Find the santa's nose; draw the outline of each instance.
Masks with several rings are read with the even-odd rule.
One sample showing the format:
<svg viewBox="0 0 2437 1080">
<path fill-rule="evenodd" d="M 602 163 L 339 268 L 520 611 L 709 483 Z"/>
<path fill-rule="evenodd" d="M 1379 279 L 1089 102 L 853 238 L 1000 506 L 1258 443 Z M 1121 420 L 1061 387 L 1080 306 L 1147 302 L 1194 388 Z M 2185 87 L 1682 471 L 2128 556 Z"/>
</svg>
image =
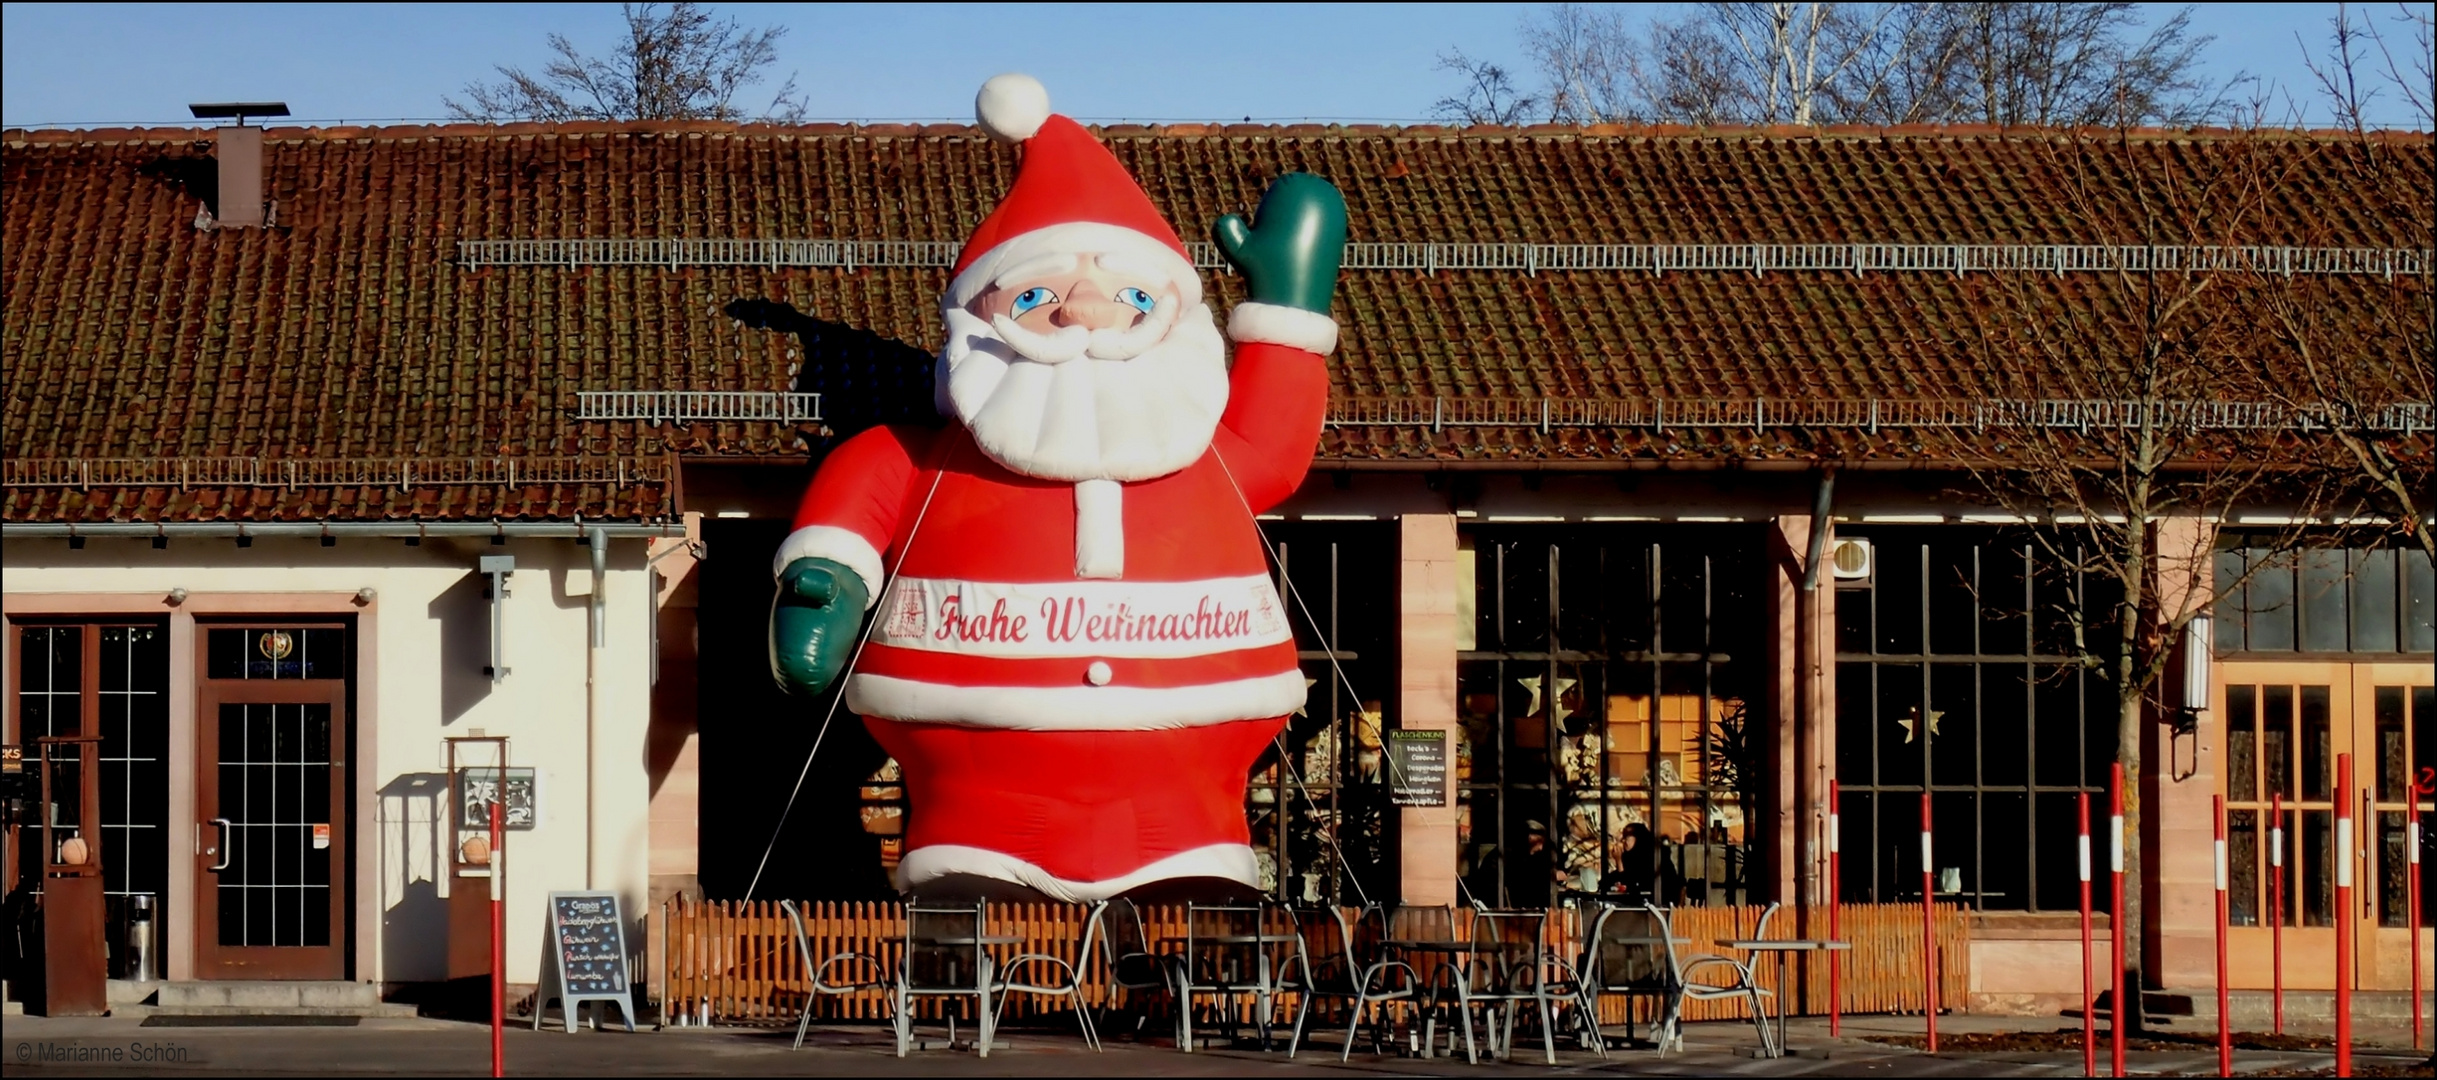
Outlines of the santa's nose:
<svg viewBox="0 0 2437 1080">
<path fill-rule="evenodd" d="M 1132 326 L 1140 311 L 1134 307 L 1111 298 L 1090 281 L 1077 283 L 1066 299 L 1051 314 L 1052 322 L 1059 326 L 1080 326 L 1089 330 L 1120 329 Z"/>
</svg>

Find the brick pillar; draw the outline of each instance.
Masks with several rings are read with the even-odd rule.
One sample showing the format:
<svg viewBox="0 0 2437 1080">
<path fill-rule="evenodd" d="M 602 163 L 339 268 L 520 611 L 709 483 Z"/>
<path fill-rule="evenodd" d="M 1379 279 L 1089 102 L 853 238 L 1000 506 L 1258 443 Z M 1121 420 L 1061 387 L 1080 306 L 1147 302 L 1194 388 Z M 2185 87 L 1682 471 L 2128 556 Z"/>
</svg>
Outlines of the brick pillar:
<svg viewBox="0 0 2437 1080">
<path fill-rule="evenodd" d="M 1445 808 L 1400 808 L 1400 896 L 1404 903 L 1437 905 L 1457 903 L 1457 826 L 1452 755 L 1458 739 L 1456 664 L 1456 519 L 1450 514 L 1407 515 L 1400 519 L 1400 618 L 1399 725 L 1403 730 L 1446 730 L 1451 759 Z"/>
<path fill-rule="evenodd" d="M 2202 716 L 2196 734 L 2174 737 L 2164 722 L 2147 725 L 2143 773 L 2143 862 L 2153 915 L 2143 923 L 2145 954 L 2151 977 L 2164 987 L 2206 987 L 2215 982 L 2215 870 L 2212 796 L 2218 792 L 2219 749 L 2224 745 L 2223 718 L 2214 709 Z M 2213 585 L 2214 528 L 2196 519 L 2180 518 L 2160 522 L 2152 532 L 2159 569 L 2154 583 L 2162 610 L 2181 611 L 2188 605 L 2206 604 Z M 2183 702 L 2184 668 L 2180 640 L 2160 677 L 2154 701 Z M 2207 708 L 2206 697 L 2191 704 Z"/>
</svg>

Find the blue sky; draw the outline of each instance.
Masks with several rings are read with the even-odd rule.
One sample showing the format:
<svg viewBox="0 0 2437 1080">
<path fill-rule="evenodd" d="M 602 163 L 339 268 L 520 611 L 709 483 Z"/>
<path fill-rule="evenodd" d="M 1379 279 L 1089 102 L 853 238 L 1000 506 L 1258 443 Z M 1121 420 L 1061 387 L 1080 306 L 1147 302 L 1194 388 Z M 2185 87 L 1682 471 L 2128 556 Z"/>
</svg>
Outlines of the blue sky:
<svg viewBox="0 0 2437 1080">
<path fill-rule="evenodd" d="M 1496 4 L 1362 5 L 960 5 L 720 4 L 747 25 L 785 25 L 780 71 L 793 70 L 816 118 L 850 120 L 968 120 L 972 92 L 991 73 L 1023 69 L 1045 80 L 1058 110 L 1085 119 L 1415 122 L 1457 86 L 1434 59 L 1450 46 L 1522 69 L 1517 23 L 1529 8 Z M 10 3 L 0 7 L 0 122 L 9 126 L 120 123 L 190 123 L 184 105 L 196 101 L 283 100 L 301 120 L 365 122 L 442 117 L 441 99 L 503 64 L 538 69 L 547 59 L 546 34 L 561 32 L 588 51 L 604 50 L 620 27 L 615 4 L 340 5 L 330 4 L 111 5 Z M 2303 64 L 2304 46 L 2320 47 L 2335 4 L 2197 4 L 2196 26 L 2217 38 L 2206 57 L 2214 76 L 2246 71 L 2312 105 L 2315 83 Z M 2399 108 L 2372 121 L 2406 124 Z M 2368 7 L 2365 13 L 2391 19 L 2393 8 Z"/>
</svg>

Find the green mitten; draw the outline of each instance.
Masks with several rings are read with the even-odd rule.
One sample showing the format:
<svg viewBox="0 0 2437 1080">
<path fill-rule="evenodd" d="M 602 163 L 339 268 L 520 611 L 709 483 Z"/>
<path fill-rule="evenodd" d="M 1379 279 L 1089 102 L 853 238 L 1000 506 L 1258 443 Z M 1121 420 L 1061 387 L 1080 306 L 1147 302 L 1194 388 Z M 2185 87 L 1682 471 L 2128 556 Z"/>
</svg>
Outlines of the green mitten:
<svg viewBox="0 0 2437 1080">
<path fill-rule="evenodd" d="M 870 595 L 859 574 L 839 562 L 820 558 L 801 558 L 791 561 L 780 576 L 778 592 L 772 608 L 769 645 L 770 670 L 781 689 L 789 693 L 810 696 L 821 694 L 835 681 L 850 658 Z"/>
<path fill-rule="evenodd" d="M 1347 212 L 1341 193 L 1326 180 L 1304 173 L 1287 173 L 1275 180 L 1265 194 L 1249 227 L 1240 215 L 1225 215 L 1213 226 L 1213 238 L 1226 258 L 1244 274 L 1250 301 L 1294 308 L 1327 315 L 1347 236 Z"/>
</svg>

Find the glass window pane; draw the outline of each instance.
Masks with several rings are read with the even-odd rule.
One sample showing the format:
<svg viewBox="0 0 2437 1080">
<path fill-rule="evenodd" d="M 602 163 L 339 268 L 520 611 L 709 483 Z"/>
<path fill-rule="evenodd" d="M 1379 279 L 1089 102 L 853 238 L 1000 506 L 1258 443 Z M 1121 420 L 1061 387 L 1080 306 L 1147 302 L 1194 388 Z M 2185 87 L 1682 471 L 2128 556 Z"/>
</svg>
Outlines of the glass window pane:
<svg viewBox="0 0 2437 1080">
<path fill-rule="evenodd" d="M 1981 688 L 1979 732 L 1982 782 L 1992 785 L 2018 785 L 2027 783 L 2032 749 L 2029 716 L 2029 689 L 2024 682 L 2024 665 L 1991 663 L 1978 667 Z"/>
<path fill-rule="evenodd" d="M 337 628 L 305 629 L 298 635 L 303 678 L 336 679 L 347 677 L 345 631 Z M 1306 606 L 1312 607 L 1316 617 L 1325 621 L 1329 617 L 1322 609 L 1329 601 L 1334 591 L 1325 589 L 1305 589 L 1298 583 L 1298 594 Z M 1316 635 L 1308 640 L 1317 642 L 1325 639 Z"/>
<path fill-rule="evenodd" d="M 2302 648 L 2306 651 L 2346 651 L 2348 647 L 2350 618 L 2349 611 L 2345 552 L 2337 549 L 2309 549 L 2301 553 L 2301 604 Z"/>
<path fill-rule="evenodd" d="M 2405 815 L 2400 811 L 2381 811 L 2376 814 L 2377 839 L 2374 848 L 2377 870 L 2375 881 L 2377 926 L 2402 927 L 2406 925 L 2409 908 L 2408 886 L 2410 867 L 2407 862 Z"/>
<path fill-rule="evenodd" d="M 2385 802 L 2399 802 L 2405 800 L 2411 771 L 2406 744 L 2405 687 L 2380 685 L 2373 690 L 2373 713 L 2375 760 L 2371 769 L 2375 777 L 2376 799 Z"/>
<path fill-rule="evenodd" d="M 1679 542 L 1665 545 L 1660 552 L 1660 652 L 1694 654 L 1706 652 L 1708 647 L 1709 587 L 1708 561 L 1703 546 Z"/>
<path fill-rule="evenodd" d="M 1980 793 L 1976 800 L 1981 818 L 1977 836 L 1966 833 L 1962 839 L 1975 842 L 1978 850 L 1969 857 L 1954 860 L 1963 866 L 1980 866 L 1979 905 L 1986 910 L 2026 910 L 2030 908 L 2029 883 L 2034 873 L 2064 872 L 2055 876 L 2073 877 L 2072 862 L 2032 865 L 2050 846 L 2033 840 L 2028 793 L 1993 791 Z M 1941 828 L 1939 839 L 1943 843 L 1947 832 Z"/>
<path fill-rule="evenodd" d="M 2391 549 L 2352 552 L 2353 570 L 2349 584 L 2351 616 L 2351 649 L 2360 652 L 2393 652 L 2399 649 L 2398 587 L 2396 569 L 2397 552 Z"/>
<path fill-rule="evenodd" d="M 1832 597 L 1835 608 L 1836 650 L 1841 654 L 1865 654 L 1872 651 L 1873 637 L 1871 626 L 1872 590 L 1865 588 L 1823 589 L 1819 593 L 1823 598 Z"/>
<path fill-rule="evenodd" d="M 2071 617 L 2080 585 L 2077 573 L 2068 565 L 2057 565 L 2048 559 L 2034 565 L 2033 591 L 2034 607 L 2032 615 L 2035 653 L 2053 657 L 2073 655 L 2075 648 Z"/>
<path fill-rule="evenodd" d="M 2033 845 L 2036 867 L 2030 878 L 2037 909 L 2051 911 L 2073 911 L 2078 909 L 2080 884 L 2078 847 L 2081 823 L 2075 793 L 2042 792 L 2035 795 L 2037 812 L 2036 837 Z M 2102 799 L 2095 813 L 2103 818 L 2105 808 Z"/>
<path fill-rule="evenodd" d="M 2296 796 L 2293 755 L 2297 744 L 2292 687 L 2271 684 L 2262 688 L 2262 756 L 2266 795 L 2291 802 Z"/>
<path fill-rule="evenodd" d="M 84 636 L 82 627 L 54 627 L 50 629 L 48 651 L 51 660 L 49 689 L 54 693 L 76 691 L 83 687 L 83 648 Z"/>
<path fill-rule="evenodd" d="M 2228 873 L 2229 923 L 2236 926 L 2256 926 L 2262 923 L 2259 811 L 2247 810 L 2228 810 Z"/>
<path fill-rule="evenodd" d="M 1883 539 L 1875 540 L 1874 594 L 1876 643 L 1879 653 L 1916 654 L 1922 650 L 1922 580 L 1925 552 L 1920 543 Z"/>
<path fill-rule="evenodd" d="M 2248 553 L 2251 565 L 2256 567 L 2247 585 L 2247 633 L 2249 648 L 2254 651 L 2292 651 L 2297 648 L 2293 569 L 2289 557 L 2270 558 L 2269 552 L 2254 549 Z"/>
<path fill-rule="evenodd" d="M 1927 547 L 1928 631 L 1928 652 L 1944 655 L 1972 655 L 1977 653 L 1978 606 L 1975 600 L 1976 579 L 1975 548 L 1967 544 L 1945 541 Z"/>
<path fill-rule="evenodd" d="M 1987 655 L 2016 655 L 2027 649 L 2027 548 L 2019 543 L 1984 547 L 1980 556 L 1980 650 Z"/>
<path fill-rule="evenodd" d="M 1926 729 L 1915 731 L 1915 739 L 1926 740 L 1932 758 L 1931 777 L 1933 784 L 1977 784 L 1980 747 L 1977 735 L 1977 682 L 1975 665 L 1946 663 L 1932 665 L 1929 710 Z"/>
<path fill-rule="evenodd" d="M 1840 875 L 1838 884 L 1843 902 L 1867 903 L 1878 902 L 1883 895 L 1876 867 L 1884 846 L 1877 842 L 1874 794 L 1846 789 L 1840 791 L 1838 821 L 1838 846 L 1840 853 Z"/>
<path fill-rule="evenodd" d="M 1647 652 L 1653 649 L 1652 623 L 1655 611 L 1651 598 L 1650 561 L 1652 545 L 1644 541 L 1635 540 L 1609 548 L 1603 575 L 1604 593 L 1608 603 L 1607 615 L 1614 649 L 1619 652 Z"/>
<path fill-rule="evenodd" d="M 2300 813 L 2300 835 L 2294 838 L 2301 860 L 2298 877 L 2300 892 L 2301 926 L 2332 926 L 2333 900 L 2332 826 L 2330 811 L 2308 810 Z"/>
<path fill-rule="evenodd" d="M 1876 711 L 1872 677 L 1875 665 L 1865 662 L 1841 662 L 1836 667 L 1836 706 L 1838 722 L 1836 727 L 1837 777 L 1846 785 L 1867 785 L 1875 782 Z"/>
<path fill-rule="evenodd" d="M 246 630 L 233 628 L 213 628 L 206 631 L 207 645 L 206 677 L 213 679 L 238 679 L 246 677 Z"/>
<path fill-rule="evenodd" d="M 2242 552 L 2234 550 L 2218 551 L 2215 557 L 2214 645 L 2220 652 L 2240 652 L 2247 650 L 2243 610 L 2243 595 L 2239 584 L 2242 568 Z"/>
<path fill-rule="evenodd" d="M 2418 553 L 2410 553 L 2402 559 L 2404 597 L 2403 644 L 2405 651 L 2429 652 L 2437 648 L 2437 625 L 2433 625 L 2433 619 L 2437 617 L 2437 574 L 2428 558 Z"/>
<path fill-rule="evenodd" d="M 2226 726 L 2227 752 L 2226 782 L 2228 801 L 2249 802 L 2259 798 L 2257 778 L 2256 687 L 2249 685 L 2228 685 L 2226 689 L 2226 707 L 2224 721 Z"/>
<path fill-rule="evenodd" d="M 1544 543 L 1523 542 L 1497 544 L 1501 560 L 1499 574 L 1504 593 L 1500 599 L 1501 648 L 1508 651 L 1538 651 L 1546 649 L 1549 619 L 1547 586 L 1549 547 Z"/>
<path fill-rule="evenodd" d="M 2333 759 L 2331 740 L 2329 688 L 2324 686 L 2299 687 L 2301 746 L 2301 779 L 2304 798 L 2323 801 L 2329 797 Z"/>
<path fill-rule="evenodd" d="M 2079 673 L 2073 677 L 2079 679 L 2083 698 L 2085 772 L 2086 784 L 2104 789 L 2111 774 L 2111 767 L 2118 759 L 2120 711 L 2112 685 L 2103 679 L 2087 673 Z"/>
<path fill-rule="evenodd" d="M 2082 768 L 2083 721 L 2074 673 L 2056 665 L 2039 665 L 2028 689 L 2033 701 L 2035 783 L 2051 786 L 2080 786 L 2085 784 Z"/>
<path fill-rule="evenodd" d="M 1879 750 L 1877 761 L 1879 785 L 1921 785 L 1925 746 L 1919 718 L 1923 704 L 1923 668 L 1909 665 L 1880 664 L 1878 669 L 1876 713 L 1863 715 L 1877 730 Z"/>
</svg>

